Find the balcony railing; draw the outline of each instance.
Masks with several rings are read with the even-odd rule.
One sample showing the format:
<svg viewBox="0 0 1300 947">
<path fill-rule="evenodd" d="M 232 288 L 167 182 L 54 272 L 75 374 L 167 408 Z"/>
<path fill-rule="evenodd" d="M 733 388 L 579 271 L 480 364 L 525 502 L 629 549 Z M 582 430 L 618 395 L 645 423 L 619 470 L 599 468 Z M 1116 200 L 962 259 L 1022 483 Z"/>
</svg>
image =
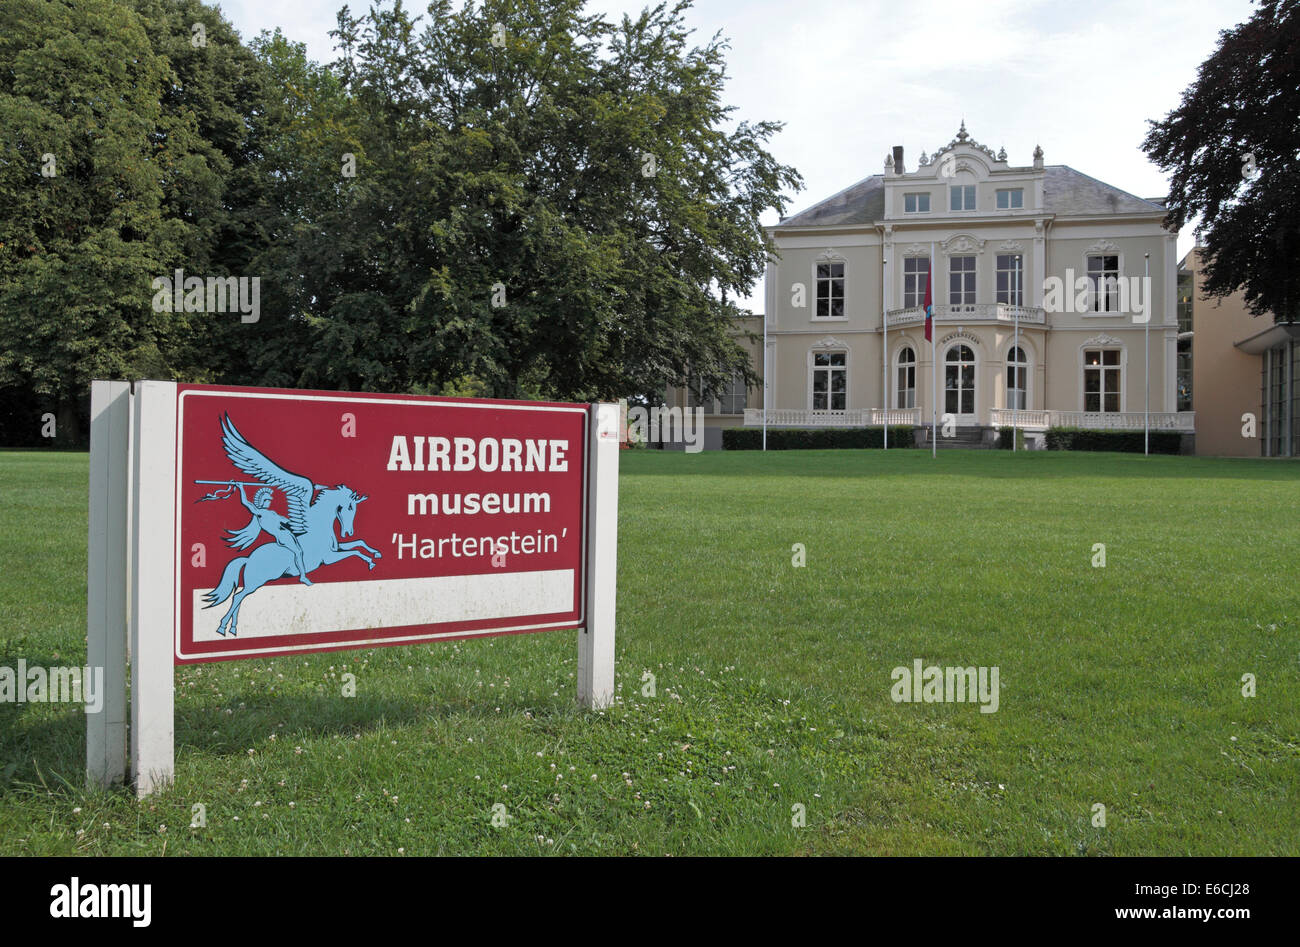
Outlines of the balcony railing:
<svg viewBox="0 0 1300 947">
<path fill-rule="evenodd" d="M 1054 425 L 1052 421 L 1053 412 L 1044 410 L 1019 410 L 1014 412 L 1010 409 L 995 408 L 990 410 L 990 422 L 994 427 L 1009 426 L 1014 425 L 1021 428 L 1046 428 Z"/>
<path fill-rule="evenodd" d="M 994 427 L 1011 426 L 1028 429 L 1045 429 L 1049 427 L 1070 427 L 1107 430 L 1143 430 L 1146 415 L 1142 412 L 1126 412 L 1120 413 L 1043 410 L 1013 410 L 1005 408 L 992 408 L 989 413 L 989 423 Z M 839 411 L 818 411 L 802 409 L 767 409 L 768 426 L 813 427 L 858 427 L 888 425 L 919 426 L 930 421 L 922 406 L 909 409 L 855 409 Z M 1150 412 L 1150 430 L 1189 432 L 1194 431 L 1194 412 Z M 759 408 L 745 408 L 744 426 L 762 426 L 763 410 Z"/>
<path fill-rule="evenodd" d="M 919 407 L 904 409 L 870 409 L 873 425 L 910 425 L 915 426 L 921 424 L 922 411 Z"/>
<path fill-rule="evenodd" d="M 837 411 L 821 411 L 801 409 L 778 409 L 768 408 L 767 413 L 767 425 L 772 426 L 822 427 L 854 427 L 888 425 L 916 425 L 920 423 L 921 412 L 920 408 L 882 410 L 874 408 Z M 744 424 L 748 426 L 761 426 L 763 422 L 763 410 L 759 408 L 746 408 Z"/>
<path fill-rule="evenodd" d="M 998 303 L 958 304 L 957 305 L 939 304 L 933 305 L 935 322 L 967 322 L 989 320 L 1004 322 L 1015 322 L 1018 314 L 1020 323 L 1041 325 L 1046 323 L 1044 310 L 1039 307 L 1015 306 Z M 903 327 L 923 322 L 925 316 L 923 307 L 888 310 L 888 323 L 890 327 Z"/>
<path fill-rule="evenodd" d="M 1147 422 L 1148 415 L 1143 412 L 1099 412 L 1036 410 L 1023 410 L 1014 412 L 1010 409 L 996 408 L 990 410 L 990 423 L 995 426 L 1014 426 L 1024 428 L 1070 427 L 1106 430 L 1142 430 Z M 1151 430 L 1194 432 L 1194 412 L 1150 412 L 1149 425 Z"/>
</svg>

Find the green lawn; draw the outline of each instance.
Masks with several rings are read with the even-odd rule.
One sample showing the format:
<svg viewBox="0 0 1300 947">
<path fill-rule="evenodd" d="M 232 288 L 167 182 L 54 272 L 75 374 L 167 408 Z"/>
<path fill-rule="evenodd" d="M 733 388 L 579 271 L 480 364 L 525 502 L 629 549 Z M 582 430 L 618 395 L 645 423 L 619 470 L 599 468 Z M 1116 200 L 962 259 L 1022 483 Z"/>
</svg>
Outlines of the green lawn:
<svg viewBox="0 0 1300 947">
<path fill-rule="evenodd" d="M 1300 466 L 1288 462 L 1047 453 L 856 451 L 704 454 L 622 453 L 617 704 L 601 715 L 574 710 L 575 632 L 566 632 L 178 668 L 176 788 L 146 801 L 83 789 L 85 716 L 67 705 L 0 705 L 0 854 L 371 854 L 504 853 L 779 854 L 1300 854 L 1300 585 Z M 86 455 L 0 452 L 0 665 L 84 663 Z M 927 664 L 1000 667 L 1000 706 L 893 703 L 890 670 L 919 658 Z M 342 698 L 339 674 L 356 673 L 359 695 Z M 1257 676 L 1258 697 L 1242 697 L 1242 674 Z M 206 806 L 207 827 L 189 828 L 194 804 Z M 792 544 L 806 545 L 807 567 L 792 568 Z M 1092 567 L 1094 543 L 1106 543 L 1106 567 Z M 791 826 L 793 805 L 806 807 L 807 827 Z M 499 829 L 489 819 L 499 802 L 511 818 Z M 1095 803 L 1106 805 L 1106 827 L 1090 824 Z M 655 675 L 655 696 L 643 696 L 645 671 Z"/>
</svg>

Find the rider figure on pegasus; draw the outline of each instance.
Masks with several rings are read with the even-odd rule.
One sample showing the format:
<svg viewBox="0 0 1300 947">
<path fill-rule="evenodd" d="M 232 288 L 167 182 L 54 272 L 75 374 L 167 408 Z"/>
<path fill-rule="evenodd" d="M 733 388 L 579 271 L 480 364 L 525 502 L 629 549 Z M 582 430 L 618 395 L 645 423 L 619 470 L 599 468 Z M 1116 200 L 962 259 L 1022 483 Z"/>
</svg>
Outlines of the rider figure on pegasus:
<svg viewBox="0 0 1300 947">
<path fill-rule="evenodd" d="M 264 530 L 277 542 L 291 553 L 302 584 L 309 586 L 313 584 L 308 577 L 300 544 L 290 525 L 287 517 L 282 516 L 270 508 L 273 492 L 270 487 L 263 487 L 256 492 L 251 503 L 246 497 L 243 485 L 230 480 L 230 486 L 236 488 L 241 502 L 252 514 L 249 523 L 239 531 L 232 533 L 229 543 L 236 548 L 245 549 L 252 545 Z"/>
</svg>

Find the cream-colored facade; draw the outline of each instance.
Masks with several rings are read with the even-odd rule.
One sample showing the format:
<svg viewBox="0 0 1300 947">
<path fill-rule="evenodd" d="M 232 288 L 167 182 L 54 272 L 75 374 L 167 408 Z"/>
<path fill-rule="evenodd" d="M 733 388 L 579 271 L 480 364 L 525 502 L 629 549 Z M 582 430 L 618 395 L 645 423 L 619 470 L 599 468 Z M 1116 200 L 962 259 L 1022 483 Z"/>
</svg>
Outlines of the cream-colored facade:
<svg viewBox="0 0 1300 947">
<path fill-rule="evenodd" d="M 1281 322 L 1270 315 L 1252 316 L 1240 291 L 1218 299 L 1203 296 L 1200 247 L 1192 249 L 1179 266 L 1191 314 L 1192 405 L 1197 415 L 1196 453 L 1213 456 L 1245 456 L 1300 457 L 1300 324 Z"/>
<path fill-rule="evenodd" d="M 1154 429 L 1192 431 L 1192 414 L 1176 411 L 1177 265 L 1174 235 L 1163 228 L 1164 206 L 1117 189 L 1063 165 L 1045 165 L 1039 148 L 1030 165 L 1016 165 L 970 138 L 963 126 L 953 141 L 908 170 L 901 147 L 887 158 L 884 170 L 768 229 L 777 248 L 766 274 L 766 329 L 765 390 L 743 415 L 745 425 L 762 424 L 764 397 L 768 426 L 907 424 L 927 428 L 933 418 L 986 429 L 1016 423 L 1035 441 L 1048 426 Z M 924 275 L 932 260 L 935 375 L 931 343 L 924 340 Z"/>
<path fill-rule="evenodd" d="M 1220 299 L 1209 299 L 1202 295 L 1199 247 L 1195 248 L 1181 261 L 1180 270 L 1186 280 L 1186 292 L 1191 312 L 1192 350 L 1191 354 L 1193 406 L 1197 413 L 1196 453 L 1209 456 L 1261 456 L 1260 425 L 1243 422 L 1244 414 L 1259 418 L 1261 398 L 1261 372 L 1259 356 L 1245 353 L 1235 347 L 1233 342 L 1253 335 L 1263 327 L 1263 320 L 1256 320 L 1246 308 L 1240 293 Z"/>
</svg>

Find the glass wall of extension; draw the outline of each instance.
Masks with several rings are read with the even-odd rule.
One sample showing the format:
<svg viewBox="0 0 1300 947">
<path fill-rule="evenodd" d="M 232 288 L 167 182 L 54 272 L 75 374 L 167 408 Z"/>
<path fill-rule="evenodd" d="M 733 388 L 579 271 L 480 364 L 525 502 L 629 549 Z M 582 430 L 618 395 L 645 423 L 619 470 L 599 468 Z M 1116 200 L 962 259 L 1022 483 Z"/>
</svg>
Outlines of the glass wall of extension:
<svg viewBox="0 0 1300 947">
<path fill-rule="evenodd" d="M 1300 340 L 1291 340 L 1262 352 L 1263 408 L 1262 430 L 1264 455 L 1276 457 L 1300 456 Z"/>
</svg>

